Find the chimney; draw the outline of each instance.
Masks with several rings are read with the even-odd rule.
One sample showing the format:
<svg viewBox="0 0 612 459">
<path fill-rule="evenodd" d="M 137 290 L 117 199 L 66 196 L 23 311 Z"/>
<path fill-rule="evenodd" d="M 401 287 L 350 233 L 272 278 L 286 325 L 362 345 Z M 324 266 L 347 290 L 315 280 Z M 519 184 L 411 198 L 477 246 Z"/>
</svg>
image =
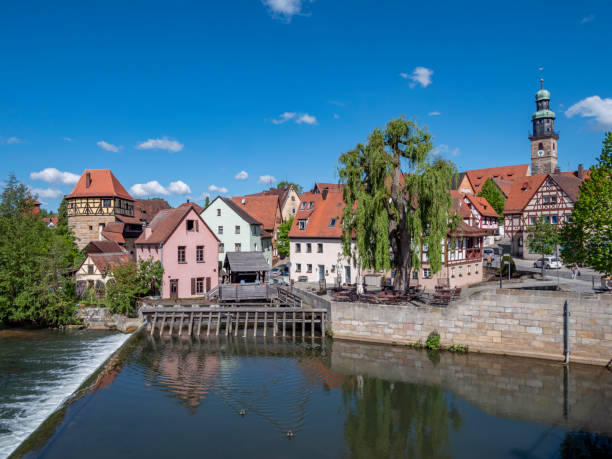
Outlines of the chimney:
<svg viewBox="0 0 612 459">
<path fill-rule="evenodd" d="M 152 230 L 150 226 L 148 226 L 144 228 L 144 232 L 145 236 L 146 239 L 150 238 L 152 231 Z"/>
<path fill-rule="evenodd" d="M 244 197 L 241 201 L 242 205 L 245 205 L 246 204 L 246 200 Z"/>
<path fill-rule="evenodd" d="M 189 203 L 190 203 L 190 199 L 187 199 L 186 202 Z"/>
<path fill-rule="evenodd" d="M 584 177 L 584 169 L 583 164 L 579 164 L 578 167 L 577 174 L 577 176 L 581 181 Z"/>
<path fill-rule="evenodd" d="M 561 172 L 560 168 L 558 165 L 555 169 L 554 173 L 556 174 L 560 174 Z"/>
<path fill-rule="evenodd" d="M 86 188 L 89 188 L 91 184 L 91 176 L 90 172 L 86 172 Z"/>
<path fill-rule="evenodd" d="M 326 200 L 328 194 L 328 190 L 327 188 L 323 190 L 322 197 L 323 200 Z"/>
</svg>

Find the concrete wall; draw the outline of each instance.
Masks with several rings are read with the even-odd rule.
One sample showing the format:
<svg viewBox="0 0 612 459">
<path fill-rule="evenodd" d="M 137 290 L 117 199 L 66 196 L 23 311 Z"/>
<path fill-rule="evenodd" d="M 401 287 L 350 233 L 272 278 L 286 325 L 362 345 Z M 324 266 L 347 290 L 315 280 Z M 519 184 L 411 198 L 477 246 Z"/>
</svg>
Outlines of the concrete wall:
<svg viewBox="0 0 612 459">
<path fill-rule="evenodd" d="M 508 289 L 496 289 L 476 293 L 447 307 L 435 307 L 404 305 L 383 305 L 331 302 L 331 323 L 334 337 L 370 341 L 403 344 L 409 344 L 426 341 L 428 335 L 435 330 L 440 333 L 442 344 L 446 346 L 454 344 L 469 345 L 471 351 L 501 354 L 527 356 L 559 360 L 563 358 L 563 306 L 565 300 L 569 300 L 571 314 L 569 326 L 571 361 L 606 365 L 612 358 L 612 296 Z"/>
</svg>

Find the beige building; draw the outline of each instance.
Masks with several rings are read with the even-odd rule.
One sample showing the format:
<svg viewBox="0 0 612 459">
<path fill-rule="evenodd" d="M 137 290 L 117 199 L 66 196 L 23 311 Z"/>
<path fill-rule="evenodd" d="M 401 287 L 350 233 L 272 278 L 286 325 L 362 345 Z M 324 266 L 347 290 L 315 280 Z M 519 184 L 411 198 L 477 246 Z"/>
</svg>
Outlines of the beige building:
<svg viewBox="0 0 612 459">
<path fill-rule="evenodd" d="M 75 276 L 77 295 L 81 297 L 88 291 L 95 290 L 98 295 L 103 295 L 106 284 L 112 277 L 112 270 L 118 265 L 126 263 L 130 260 L 127 252 L 116 252 L 114 253 L 89 253 L 86 258 L 78 269 Z"/>
</svg>

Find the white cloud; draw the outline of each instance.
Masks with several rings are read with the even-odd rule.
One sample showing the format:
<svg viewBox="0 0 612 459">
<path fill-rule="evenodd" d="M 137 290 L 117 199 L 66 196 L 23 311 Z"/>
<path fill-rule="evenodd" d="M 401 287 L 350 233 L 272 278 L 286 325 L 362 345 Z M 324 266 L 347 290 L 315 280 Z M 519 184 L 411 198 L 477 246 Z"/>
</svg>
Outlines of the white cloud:
<svg viewBox="0 0 612 459">
<path fill-rule="evenodd" d="M 451 149 L 448 145 L 442 144 L 441 143 L 438 147 L 434 148 L 434 152 L 436 153 L 443 154 L 447 154 L 452 156 L 456 156 L 460 154 L 460 149 L 458 148 Z"/>
<path fill-rule="evenodd" d="M 227 193 L 228 191 L 228 189 L 224 187 L 219 187 L 213 184 L 211 184 L 208 188 L 209 191 L 213 192 L 217 192 L 223 194 Z"/>
<path fill-rule="evenodd" d="M 334 100 L 330 100 L 329 103 L 338 106 L 343 107 L 346 105 L 343 102 Z"/>
<path fill-rule="evenodd" d="M 31 188 L 31 192 L 41 198 L 50 199 L 58 199 L 64 196 L 64 194 L 61 190 L 48 188 L 45 189 L 41 188 Z"/>
<path fill-rule="evenodd" d="M 595 19 L 595 15 L 593 14 L 589 14 L 589 15 L 583 18 L 582 19 L 580 22 L 582 24 L 588 23 L 593 21 Z"/>
<path fill-rule="evenodd" d="M 411 79 L 410 87 L 412 88 L 419 84 L 423 87 L 426 87 L 432 83 L 431 75 L 433 75 L 434 71 L 425 67 L 417 66 L 411 74 L 404 73 L 400 73 L 400 76 L 405 79 Z"/>
<path fill-rule="evenodd" d="M 192 192 L 189 186 L 180 180 L 173 182 L 167 187 L 162 186 L 158 181 L 154 180 L 143 184 L 135 184 L 130 189 L 130 193 L 135 196 L 140 197 L 161 195 L 165 196 L 172 195 L 186 195 Z"/>
<path fill-rule="evenodd" d="M 149 139 L 146 141 L 142 142 L 135 147 L 138 149 L 157 149 L 166 150 L 172 152 L 177 152 L 181 151 L 185 146 L 176 140 L 165 137 L 154 139 Z"/>
<path fill-rule="evenodd" d="M 274 176 L 270 175 L 264 175 L 259 177 L 258 183 L 270 185 L 276 182 L 277 180 Z"/>
<path fill-rule="evenodd" d="M 269 10 L 273 17 L 278 17 L 283 19 L 289 23 L 293 15 L 302 15 L 306 14 L 302 12 L 303 2 L 302 0 L 262 0 L 262 2 Z M 308 0 L 311 2 L 314 0 Z"/>
<path fill-rule="evenodd" d="M 63 140 L 68 142 L 72 142 L 73 139 L 69 137 L 65 137 L 67 136 L 61 138 L 63 139 Z"/>
<path fill-rule="evenodd" d="M 339 119 L 340 117 L 340 115 L 338 114 L 334 114 L 333 117 L 335 119 Z"/>
<path fill-rule="evenodd" d="M 316 117 L 311 115 L 307 113 L 285 112 L 275 119 L 272 119 L 272 123 L 277 125 L 282 124 L 288 121 L 293 120 L 297 124 L 308 124 L 312 125 L 317 124 Z"/>
<path fill-rule="evenodd" d="M 6 141 L 7 144 L 14 144 L 23 143 L 23 140 L 19 138 L 15 137 L 9 137 Z"/>
<path fill-rule="evenodd" d="M 199 202 L 207 200 L 205 199 L 211 197 L 210 193 L 204 192 L 197 196 L 199 197 L 193 199 L 194 202 Z"/>
<path fill-rule="evenodd" d="M 282 124 L 294 118 L 298 114 L 291 112 L 283 112 L 278 119 L 272 119 L 272 123 L 277 124 Z"/>
<path fill-rule="evenodd" d="M 245 171 L 243 170 L 236 174 L 235 179 L 238 180 L 244 180 L 248 179 L 248 173 Z"/>
<path fill-rule="evenodd" d="M 299 116 L 295 121 L 298 125 L 303 123 L 311 125 L 317 124 L 317 122 L 316 117 L 308 114 L 309 113 L 305 113 L 300 115 Z"/>
<path fill-rule="evenodd" d="M 594 118 L 600 127 L 604 129 L 612 129 L 612 98 L 607 98 L 603 99 L 596 95 L 584 99 L 571 106 L 565 113 L 568 118 L 578 115 L 582 117 L 590 117 Z"/>
<path fill-rule="evenodd" d="M 120 152 L 118 151 L 122 148 L 121 146 L 117 146 L 102 140 L 97 142 L 97 145 L 104 150 L 114 152 Z"/>
<path fill-rule="evenodd" d="M 428 116 L 439 116 L 441 113 L 437 111 L 433 111 L 428 113 Z"/>
<path fill-rule="evenodd" d="M 50 184 L 74 185 L 79 181 L 80 176 L 76 174 L 68 172 L 62 172 L 55 168 L 46 168 L 38 172 L 34 172 L 30 173 L 30 179 L 35 180 L 40 180 Z"/>
</svg>

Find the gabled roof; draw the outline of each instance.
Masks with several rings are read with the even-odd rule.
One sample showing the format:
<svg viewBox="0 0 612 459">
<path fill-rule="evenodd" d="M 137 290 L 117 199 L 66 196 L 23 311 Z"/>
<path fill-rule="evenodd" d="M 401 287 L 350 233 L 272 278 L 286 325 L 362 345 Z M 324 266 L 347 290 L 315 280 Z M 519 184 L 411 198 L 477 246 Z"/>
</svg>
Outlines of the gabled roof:
<svg viewBox="0 0 612 459">
<path fill-rule="evenodd" d="M 103 273 L 111 271 L 115 267 L 121 264 L 127 263 L 129 260 L 129 255 L 124 252 L 119 253 L 92 253 L 88 255 L 100 272 Z"/>
<path fill-rule="evenodd" d="M 285 188 L 271 188 L 267 190 L 263 190 L 262 192 L 246 195 L 247 197 L 251 196 L 266 195 L 273 195 L 278 196 L 279 202 L 282 207 L 288 198 L 291 187 L 287 187 Z"/>
<path fill-rule="evenodd" d="M 342 192 L 329 190 L 325 199 L 323 199 L 323 194 L 305 193 L 299 197 L 305 196 L 307 202 L 314 202 L 313 209 L 298 210 L 292 226 L 289 233 L 290 238 L 342 238 L 342 220 L 345 205 Z M 306 228 L 303 231 L 299 229 L 299 220 L 307 220 Z M 330 226 L 332 218 L 336 220 L 334 226 Z"/>
<path fill-rule="evenodd" d="M 343 185 L 341 184 L 331 183 L 315 182 L 312 192 L 319 194 L 320 192 L 321 194 L 324 189 L 328 189 L 330 191 L 336 192 L 344 190 L 343 189 Z"/>
<path fill-rule="evenodd" d="M 131 201 L 135 201 L 134 200 L 112 173 L 109 169 L 86 169 L 72 191 L 66 198 L 89 197 L 116 197 Z"/>
<path fill-rule="evenodd" d="M 528 176 L 530 166 L 527 164 L 520 164 L 522 165 L 505 166 L 481 169 L 469 170 L 465 172 L 474 190 L 475 194 L 479 193 L 483 185 L 489 177 L 495 180 L 510 181 L 514 182 L 519 177 Z M 500 188 L 505 192 L 501 185 Z"/>
<path fill-rule="evenodd" d="M 231 199 L 224 197 L 220 196 L 214 199 L 213 202 L 218 199 L 222 200 L 225 204 L 229 207 L 241 218 L 245 221 L 250 224 L 257 225 L 261 225 L 261 223 L 242 208 Z"/>
<path fill-rule="evenodd" d="M 101 253 L 124 253 L 125 251 L 117 242 L 110 240 L 105 241 L 90 241 L 86 247 L 85 252 L 86 254 Z"/>
<path fill-rule="evenodd" d="M 504 214 L 520 213 L 525 207 L 544 181 L 549 176 L 546 174 L 539 174 L 539 175 L 520 177 L 513 184 L 511 190 L 505 205 Z"/>
<path fill-rule="evenodd" d="M 58 225 L 58 217 L 43 217 L 42 219 L 46 224 L 56 226 Z"/>
<path fill-rule="evenodd" d="M 494 183 L 498 186 L 504 195 L 507 200 L 507 198 L 511 189 L 515 179 L 516 180 L 520 177 L 515 177 L 514 180 L 498 179 L 493 179 Z"/>
<path fill-rule="evenodd" d="M 147 224 L 150 223 L 157 213 L 161 210 L 170 208 L 170 206 L 166 200 L 162 199 L 136 199 L 134 203 L 134 216 L 137 220 L 141 221 L 145 221 Z"/>
<path fill-rule="evenodd" d="M 165 209 L 160 211 L 154 218 L 149 225 L 150 230 L 150 234 L 147 238 L 147 229 L 145 229 L 135 242 L 135 244 L 156 244 L 165 243 L 188 214 L 195 215 L 206 229 L 218 240 L 218 239 L 197 212 L 190 206 L 183 206 L 175 209 Z"/>
<path fill-rule="evenodd" d="M 262 224 L 262 227 L 266 230 L 273 230 L 275 226 L 277 213 L 280 214 L 280 209 L 279 200 L 277 195 L 260 195 L 244 196 L 236 196 L 232 197 L 232 201 L 238 206 L 252 217 Z"/>
<path fill-rule="evenodd" d="M 577 201 L 579 193 L 579 189 L 582 182 L 579 178 L 573 175 L 557 174 L 552 174 L 551 177 L 556 184 L 564 191 L 573 202 Z"/>
<path fill-rule="evenodd" d="M 263 252 L 254 251 L 246 252 L 227 252 L 224 263 L 224 268 L 232 272 L 247 272 L 270 271 L 270 266 L 265 259 Z"/>
<path fill-rule="evenodd" d="M 125 224 L 116 222 L 114 223 L 107 223 L 105 227 L 102 232 L 102 236 L 106 239 L 110 241 L 114 241 L 119 244 L 125 244 L 125 239 L 123 235 Z"/>
<path fill-rule="evenodd" d="M 467 194 L 466 197 L 472 204 L 477 211 L 483 216 L 498 218 L 500 217 L 490 204 L 486 198 Z"/>
<path fill-rule="evenodd" d="M 453 236 L 457 235 L 470 236 L 478 236 L 487 235 L 488 232 L 477 227 L 469 225 L 462 221 L 457 227 L 454 231 L 449 231 L 448 234 Z"/>
<path fill-rule="evenodd" d="M 458 191 L 454 190 L 450 190 L 449 192 L 453 201 L 452 206 L 453 211 L 457 214 L 463 219 L 470 218 L 471 216 L 471 212 L 468 206 L 464 201 L 464 194 Z"/>
<path fill-rule="evenodd" d="M 193 202 L 185 202 L 187 203 L 183 203 L 178 207 L 191 207 L 200 215 L 204 209 L 204 207 L 200 206 Z"/>
</svg>

